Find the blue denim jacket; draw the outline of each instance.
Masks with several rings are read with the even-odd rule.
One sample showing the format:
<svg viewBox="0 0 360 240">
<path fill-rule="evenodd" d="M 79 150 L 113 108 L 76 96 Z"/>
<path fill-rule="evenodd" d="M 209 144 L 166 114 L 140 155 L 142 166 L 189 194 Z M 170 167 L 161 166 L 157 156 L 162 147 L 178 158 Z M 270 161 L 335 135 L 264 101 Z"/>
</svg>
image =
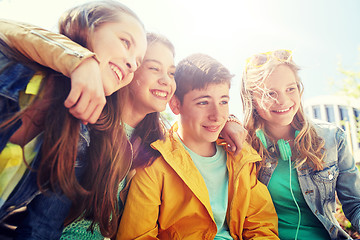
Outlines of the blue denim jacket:
<svg viewBox="0 0 360 240">
<path fill-rule="evenodd" d="M 324 226 L 332 239 L 352 239 L 340 226 L 334 216 L 336 209 L 335 193 L 337 195 L 342 204 L 343 210 L 346 216 L 351 222 L 352 226 L 359 232 L 360 228 L 360 174 L 355 164 L 354 159 L 346 142 L 346 136 L 344 131 L 332 124 L 326 122 L 314 121 L 313 124 L 317 132 L 325 141 L 326 155 L 324 159 L 324 169 L 320 171 L 314 171 L 305 164 L 296 170 L 297 172 L 301 190 L 306 202 L 313 213 L 320 221 Z M 259 175 L 259 180 L 267 186 L 271 177 L 277 165 L 277 159 L 270 159 L 265 159 L 264 165 L 261 169 Z M 268 146 L 271 144 L 268 141 Z"/>
<path fill-rule="evenodd" d="M 37 187 L 36 172 L 27 170 L 18 184 L 0 210 L 0 224 L 3 224 L 7 217 L 16 210 L 27 205 L 27 214 L 18 227 L 17 232 L 17 239 L 59 239 L 63 229 L 63 223 L 68 214 L 71 205 L 71 201 L 67 197 L 60 193 L 47 192 L 42 195 Z M 19 91 L 24 89 L 35 72 L 21 64 L 12 65 L 4 71 L 1 71 L 2 67 L 6 66 L 10 61 L 7 57 L 0 52 L 0 122 L 17 112 L 20 108 L 18 103 L 19 101 Z M 76 166 L 76 176 L 80 178 L 86 166 L 85 161 L 87 152 L 90 142 L 89 132 L 86 126 L 81 125 L 80 136 Z M 16 124 L 12 126 L 5 131 L 1 131 L 0 136 L 0 152 L 2 151 L 11 136 L 21 125 L 20 119 Z M 33 161 L 31 166 L 35 169 L 38 167 L 40 160 L 40 153 Z M 37 146 L 41 149 L 41 137 Z"/>
</svg>

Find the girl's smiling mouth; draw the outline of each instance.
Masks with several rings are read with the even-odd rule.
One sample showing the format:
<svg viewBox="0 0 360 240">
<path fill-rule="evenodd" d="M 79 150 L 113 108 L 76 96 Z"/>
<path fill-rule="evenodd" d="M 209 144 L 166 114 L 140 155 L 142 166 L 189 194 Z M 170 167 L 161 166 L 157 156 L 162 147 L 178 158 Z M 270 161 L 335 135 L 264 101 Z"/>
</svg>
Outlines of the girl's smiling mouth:
<svg viewBox="0 0 360 240">
<path fill-rule="evenodd" d="M 116 64 L 112 63 L 110 63 L 110 67 L 113 72 L 114 72 L 118 79 L 118 80 L 120 84 L 120 80 L 121 82 L 124 76 L 121 70 Z"/>
</svg>

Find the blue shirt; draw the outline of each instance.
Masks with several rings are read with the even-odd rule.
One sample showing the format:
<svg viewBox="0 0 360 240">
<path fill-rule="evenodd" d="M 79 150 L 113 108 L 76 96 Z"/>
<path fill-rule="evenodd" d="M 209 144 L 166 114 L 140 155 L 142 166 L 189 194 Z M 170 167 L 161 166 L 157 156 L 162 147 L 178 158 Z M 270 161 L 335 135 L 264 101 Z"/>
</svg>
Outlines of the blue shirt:
<svg viewBox="0 0 360 240">
<path fill-rule="evenodd" d="M 185 148 L 189 153 L 192 160 L 204 179 L 207 189 L 209 193 L 210 203 L 214 217 L 215 222 L 218 230 L 216 235 L 214 239 L 233 239 L 230 234 L 228 228 L 226 220 L 226 216 L 228 199 L 228 172 L 226 164 L 227 158 L 225 150 L 220 146 L 216 144 L 216 152 L 214 156 L 208 157 L 204 157 L 197 154 L 192 151 L 183 144 Z"/>
</svg>

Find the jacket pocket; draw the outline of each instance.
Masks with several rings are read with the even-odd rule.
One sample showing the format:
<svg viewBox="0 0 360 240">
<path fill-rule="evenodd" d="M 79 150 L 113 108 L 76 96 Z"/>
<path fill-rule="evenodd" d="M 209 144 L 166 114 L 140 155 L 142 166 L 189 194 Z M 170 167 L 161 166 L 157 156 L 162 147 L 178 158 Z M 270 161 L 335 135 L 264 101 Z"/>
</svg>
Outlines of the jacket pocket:
<svg viewBox="0 0 360 240">
<path fill-rule="evenodd" d="M 327 167 L 320 171 L 314 172 L 315 173 L 311 176 L 314 182 L 314 183 L 319 191 L 320 195 L 322 201 L 326 201 L 335 202 L 335 192 L 336 182 L 339 174 L 339 170 L 337 164 L 336 166 L 335 164 L 328 167 Z"/>
<path fill-rule="evenodd" d="M 333 166 L 327 167 L 320 171 L 315 172 L 312 177 L 313 177 L 314 180 L 318 182 L 330 183 L 335 182 L 339 174 L 339 170 L 337 166 L 337 165 L 334 164 Z"/>
</svg>

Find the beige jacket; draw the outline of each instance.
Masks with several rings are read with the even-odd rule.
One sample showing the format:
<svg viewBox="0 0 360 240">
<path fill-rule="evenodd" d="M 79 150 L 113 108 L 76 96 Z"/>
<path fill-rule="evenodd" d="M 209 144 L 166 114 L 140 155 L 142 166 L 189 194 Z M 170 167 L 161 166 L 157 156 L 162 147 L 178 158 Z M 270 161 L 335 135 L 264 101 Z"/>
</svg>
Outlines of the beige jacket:
<svg viewBox="0 0 360 240">
<path fill-rule="evenodd" d="M 92 52 L 71 40 L 63 35 L 49 31 L 33 25 L 2 19 L 0 19 L 0 38 L 5 41 L 6 44 L 22 53 L 25 57 L 40 64 L 51 68 L 69 77 L 72 72 L 87 58 L 95 57 L 95 53 Z"/>
</svg>

